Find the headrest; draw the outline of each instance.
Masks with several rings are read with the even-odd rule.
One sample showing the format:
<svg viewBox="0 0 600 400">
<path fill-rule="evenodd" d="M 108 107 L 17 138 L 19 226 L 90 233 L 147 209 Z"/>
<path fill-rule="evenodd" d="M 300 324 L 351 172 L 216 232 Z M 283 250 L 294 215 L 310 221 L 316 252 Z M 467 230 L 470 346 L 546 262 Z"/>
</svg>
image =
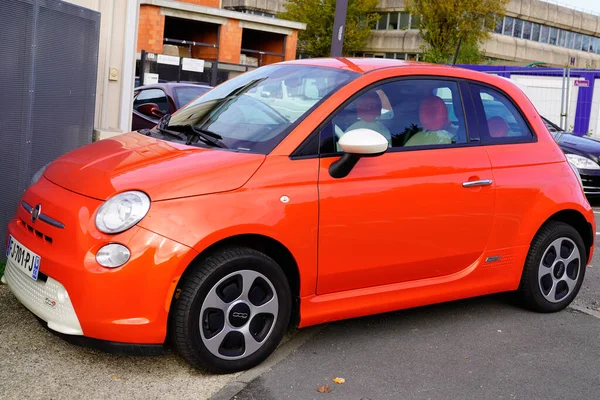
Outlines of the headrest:
<svg viewBox="0 0 600 400">
<path fill-rule="evenodd" d="M 381 111 L 382 105 L 381 100 L 376 92 L 372 91 L 364 94 L 357 99 L 356 105 L 356 109 L 358 117 L 363 120 L 369 122 L 375 121 L 381 115 Z"/>
<path fill-rule="evenodd" d="M 489 132 L 491 137 L 505 137 L 509 131 L 509 127 L 507 123 L 503 118 L 498 116 L 494 116 L 487 120 Z"/>
</svg>

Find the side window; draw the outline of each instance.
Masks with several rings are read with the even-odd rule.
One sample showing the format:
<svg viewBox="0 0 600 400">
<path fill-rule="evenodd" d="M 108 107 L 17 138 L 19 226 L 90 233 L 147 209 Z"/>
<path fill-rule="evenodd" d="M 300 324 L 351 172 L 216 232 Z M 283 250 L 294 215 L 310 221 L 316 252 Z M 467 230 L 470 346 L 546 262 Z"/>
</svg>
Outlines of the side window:
<svg viewBox="0 0 600 400">
<path fill-rule="evenodd" d="M 450 80 L 412 79 L 389 82 L 374 87 L 360 95 L 335 114 L 330 123 L 322 129 L 320 137 L 321 154 L 333 153 L 342 151 L 337 141 L 348 131 L 361 128 L 367 128 L 378 132 L 387 139 L 390 148 L 439 147 L 464 144 L 469 143 L 461 98 L 457 82 Z"/>
<path fill-rule="evenodd" d="M 504 143 L 530 141 L 533 137 L 531 130 L 517 107 L 507 96 L 496 90 L 485 86 L 474 84 L 470 84 L 475 101 L 481 100 L 480 114 L 480 132 L 483 143 Z"/>
<path fill-rule="evenodd" d="M 140 105 L 150 103 L 154 103 L 158 105 L 159 109 L 165 113 L 169 113 L 169 103 L 166 94 L 160 89 L 149 89 L 145 90 L 142 90 L 139 94 L 134 100 L 133 108 L 137 110 Z"/>
</svg>

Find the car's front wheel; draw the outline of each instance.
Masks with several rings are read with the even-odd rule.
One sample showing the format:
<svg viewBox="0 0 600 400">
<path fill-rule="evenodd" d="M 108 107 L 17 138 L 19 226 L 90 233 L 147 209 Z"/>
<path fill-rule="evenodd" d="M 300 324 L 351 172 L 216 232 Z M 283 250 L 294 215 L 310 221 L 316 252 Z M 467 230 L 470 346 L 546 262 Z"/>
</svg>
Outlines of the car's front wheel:
<svg viewBox="0 0 600 400">
<path fill-rule="evenodd" d="M 219 373 L 228 373 L 248 369 L 260 363 L 270 355 L 282 338 L 288 325 L 291 311 L 291 295 L 286 276 L 276 262 L 264 254 L 249 248 L 238 247 L 227 249 L 212 255 L 197 265 L 187 274 L 179 287 L 180 291 L 172 310 L 172 333 L 175 344 L 181 355 L 194 366 Z"/>
<path fill-rule="evenodd" d="M 563 309 L 571 303 L 579 291 L 585 275 L 585 268 L 587 264 L 585 246 L 580 234 L 571 226 L 562 222 L 552 221 L 543 226 L 533 240 L 527 257 L 518 291 L 523 304 L 528 308 L 541 312 L 555 312 Z"/>
</svg>

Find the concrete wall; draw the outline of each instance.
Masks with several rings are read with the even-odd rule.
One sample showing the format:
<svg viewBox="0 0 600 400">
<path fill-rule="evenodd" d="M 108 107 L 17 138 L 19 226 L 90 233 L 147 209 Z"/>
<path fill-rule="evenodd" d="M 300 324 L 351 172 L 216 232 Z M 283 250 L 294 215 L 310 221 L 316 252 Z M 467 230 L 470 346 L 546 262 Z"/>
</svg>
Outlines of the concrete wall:
<svg viewBox="0 0 600 400">
<path fill-rule="evenodd" d="M 492 34 L 490 39 L 483 44 L 483 49 L 488 57 L 511 61 L 515 63 L 522 64 L 538 61 L 545 62 L 550 66 L 563 67 L 568 65 L 571 57 L 575 57 L 575 65 L 572 67 L 581 68 L 585 68 L 589 67 L 596 68 L 600 67 L 600 55 L 537 42 L 529 40 L 515 38 L 508 36 L 496 34 Z"/>
<path fill-rule="evenodd" d="M 95 126 L 97 136 L 106 137 L 131 130 L 132 104 L 135 67 L 135 49 L 137 34 L 138 0 L 64 0 L 71 3 L 97 11 L 101 13 L 101 21 L 99 45 L 98 70 L 95 116 Z"/>
<path fill-rule="evenodd" d="M 242 8 L 276 14 L 285 10 L 285 0 L 222 0 L 221 3 L 223 8 L 233 9 L 238 8 Z"/>
</svg>

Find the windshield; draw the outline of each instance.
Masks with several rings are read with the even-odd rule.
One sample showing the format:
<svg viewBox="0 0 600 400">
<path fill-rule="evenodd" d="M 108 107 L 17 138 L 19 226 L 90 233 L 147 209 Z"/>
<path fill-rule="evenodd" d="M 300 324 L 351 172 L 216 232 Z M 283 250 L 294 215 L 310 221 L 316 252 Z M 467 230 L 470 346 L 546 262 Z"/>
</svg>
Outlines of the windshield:
<svg viewBox="0 0 600 400">
<path fill-rule="evenodd" d="M 199 87 L 188 86 L 175 88 L 173 89 L 176 99 L 178 107 L 182 107 L 202 94 L 208 91 L 210 89 L 207 87 Z"/>
<path fill-rule="evenodd" d="M 302 65 L 274 65 L 260 68 L 231 79 L 208 92 L 174 114 L 162 128 L 176 132 L 182 132 L 190 136 L 189 144 L 209 145 L 206 135 L 218 140 L 219 147 L 227 148 L 232 150 L 266 154 L 272 150 L 310 110 L 332 93 L 359 75 L 356 73 L 337 69 Z"/>
</svg>

